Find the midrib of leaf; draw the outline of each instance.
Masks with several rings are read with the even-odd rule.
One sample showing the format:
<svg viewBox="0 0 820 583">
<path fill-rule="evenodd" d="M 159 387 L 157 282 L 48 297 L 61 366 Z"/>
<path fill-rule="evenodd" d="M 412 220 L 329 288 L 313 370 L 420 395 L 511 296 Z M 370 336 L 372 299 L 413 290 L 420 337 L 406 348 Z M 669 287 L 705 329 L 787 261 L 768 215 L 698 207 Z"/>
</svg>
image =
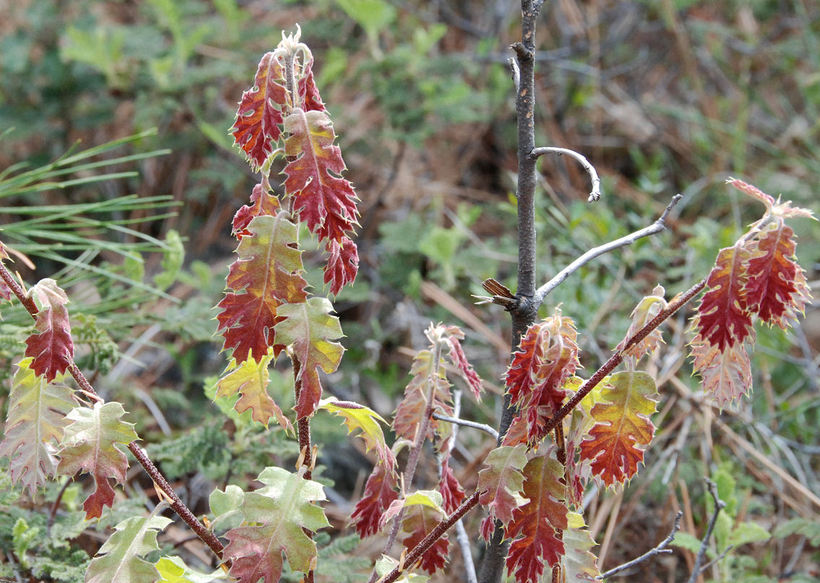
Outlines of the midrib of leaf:
<svg viewBox="0 0 820 583">
<path fill-rule="evenodd" d="M 148 528 L 153 516 L 152 515 L 142 521 L 142 525 L 125 550 L 120 561 L 118 561 L 117 567 L 111 580 L 115 582 L 120 580 L 118 577 L 122 569 L 127 565 L 129 558 L 138 556 L 139 549 L 138 545 L 142 543 L 143 537 Z"/>
</svg>

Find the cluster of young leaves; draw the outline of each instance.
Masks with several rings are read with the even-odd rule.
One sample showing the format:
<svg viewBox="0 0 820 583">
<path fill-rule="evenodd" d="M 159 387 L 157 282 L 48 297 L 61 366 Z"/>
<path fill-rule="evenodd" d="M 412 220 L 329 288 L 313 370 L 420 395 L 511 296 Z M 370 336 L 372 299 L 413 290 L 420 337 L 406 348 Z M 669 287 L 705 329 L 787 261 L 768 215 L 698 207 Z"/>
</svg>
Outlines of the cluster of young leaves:
<svg viewBox="0 0 820 583">
<path fill-rule="evenodd" d="M 226 296 L 219 302 L 218 327 L 224 338 L 224 349 L 232 351 L 233 362 L 219 384 L 218 396 L 242 395 L 236 403 L 237 412 L 251 410 L 254 419 L 266 425 L 274 418 L 287 430 L 292 425 L 266 392 L 266 371 L 271 362 L 286 348 L 293 361 L 298 394 L 295 413 L 299 419 L 313 415 L 321 399 L 322 389 L 318 371 L 334 372 L 340 363 L 344 348 L 336 341 L 343 335 L 328 299 L 308 296 L 296 225 L 302 221 L 325 245 L 327 260 L 323 277 L 333 295 L 354 281 L 358 267 L 357 249 L 351 238 L 358 221 L 357 198 L 350 183 L 341 176 L 345 167 L 330 118 L 314 82 L 312 54 L 297 34 L 284 36 L 278 47 L 261 58 L 252 88 L 243 93 L 231 132 L 253 170 L 260 173 L 260 183 L 254 187 L 249 205 L 241 207 L 233 219 L 233 232 L 239 241 L 236 260 L 229 269 Z M 276 196 L 271 189 L 269 173 L 273 160 L 280 155 L 286 157 L 282 196 Z"/>
<path fill-rule="evenodd" d="M 403 536 L 402 544 L 410 550 L 420 541 L 449 513 L 456 509 L 466 496 L 448 463 L 451 444 L 451 425 L 432 418 L 434 413 L 453 415 L 452 395 L 446 373 L 447 361 L 476 398 L 480 397 L 482 381 L 467 360 L 460 342 L 465 336 L 457 326 L 431 325 L 425 333 L 431 345 L 415 355 L 410 373 L 412 378 L 405 388 L 404 397 L 397 407 L 392 425 L 397 437 L 393 450 L 408 447 L 419 452 L 426 439 L 432 440 L 441 458 L 441 475 L 437 490 L 424 490 L 408 493 L 399 491 L 399 483 L 394 452 L 376 440 L 371 440 L 378 455 L 374 468 L 366 483 L 362 497 L 357 503 L 351 516 L 353 524 L 360 536 L 364 537 L 372 535 L 387 527 L 393 520 L 400 520 L 399 529 Z M 445 565 L 449 548 L 448 540 L 444 535 L 420 557 L 421 568 L 431 574 Z M 377 435 L 383 439 L 380 427 Z M 411 485 L 405 482 L 405 489 Z"/>
<path fill-rule="evenodd" d="M 734 245 L 721 250 L 707 279 L 707 290 L 701 300 L 691 324 L 694 337 L 690 344 L 694 369 L 701 375 L 705 391 L 710 392 L 719 404 L 726 405 L 750 393 L 752 385 L 751 365 L 748 351 L 754 343 L 755 335 L 753 324 L 756 320 L 785 329 L 795 322 L 811 299 L 809 289 L 803 270 L 795 259 L 796 238 L 786 219 L 794 217 L 814 217 L 809 210 L 792 206 L 790 201 L 780 202 L 757 188 L 740 180 L 730 179 L 727 183 L 766 205 L 766 212 Z"/>
</svg>

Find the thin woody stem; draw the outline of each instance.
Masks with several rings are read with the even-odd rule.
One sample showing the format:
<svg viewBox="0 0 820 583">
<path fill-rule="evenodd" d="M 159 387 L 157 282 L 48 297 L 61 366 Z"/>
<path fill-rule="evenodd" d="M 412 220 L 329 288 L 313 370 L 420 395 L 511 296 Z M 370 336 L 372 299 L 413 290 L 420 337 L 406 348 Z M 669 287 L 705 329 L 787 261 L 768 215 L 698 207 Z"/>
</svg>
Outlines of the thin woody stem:
<svg viewBox="0 0 820 583">
<path fill-rule="evenodd" d="M 674 299 L 669 305 L 650 321 L 625 343 L 624 347 L 613 354 L 579 389 L 573 396 L 546 424 L 544 432 L 549 433 L 574 409 L 583 398 L 622 362 L 626 351 L 643 340 L 662 323 L 676 312 L 700 292 L 706 285 L 705 278 L 693 286 L 688 290 Z"/>
<path fill-rule="evenodd" d="M 404 560 L 385 576 L 378 583 L 391 583 L 397 580 L 401 573 L 408 569 L 412 568 L 425 552 L 450 528 L 468 512 L 478 504 L 480 492 L 476 491 L 469 498 L 465 499 L 462 503 L 450 516 L 440 523 L 426 536 L 405 556 Z"/>
<path fill-rule="evenodd" d="M 139 445 L 135 441 L 128 444 L 128 448 L 156 485 L 169 499 L 171 507 L 194 532 L 214 553 L 218 558 L 222 559 L 223 546 L 216 536 L 204 526 L 181 500 L 164 476 Z M 29 313 L 35 320 L 39 311 L 33 299 L 27 295 L 21 286 L 6 267 L 0 262 L 0 277 L 14 294 Z M 83 393 L 96 400 L 103 401 L 82 372 L 72 359 L 67 370 L 75 380 Z"/>
</svg>

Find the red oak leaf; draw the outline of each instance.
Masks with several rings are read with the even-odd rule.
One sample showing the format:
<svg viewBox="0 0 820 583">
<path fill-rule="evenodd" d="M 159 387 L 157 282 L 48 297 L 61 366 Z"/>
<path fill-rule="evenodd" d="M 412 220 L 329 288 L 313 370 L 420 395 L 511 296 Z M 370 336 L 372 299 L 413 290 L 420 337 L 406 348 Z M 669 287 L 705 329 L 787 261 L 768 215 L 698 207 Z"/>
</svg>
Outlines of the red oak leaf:
<svg viewBox="0 0 820 583">
<path fill-rule="evenodd" d="M 335 295 L 339 293 L 343 286 L 353 283 L 357 275 L 359 260 L 357 248 L 354 242 L 349 238 L 345 236 L 339 240 L 329 239 L 326 245 L 326 250 L 328 254 L 328 260 L 324 270 L 324 283 L 331 283 L 330 292 Z"/>
<path fill-rule="evenodd" d="M 752 316 L 749 310 L 745 288 L 748 276 L 747 265 L 752 256 L 751 248 L 747 244 L 739 243 L 734 246 L 722 249 L 719 253 L 714 266 L 707 279 L 707 291 L 702 298 L 692 323 L 693 330 L 705 340 L 721 349 L 743 342 L 746 338 L 753 337 Z"/>
<path fill-rule="evenodd" d="M 312 70 L 313 62 L 312 58 L 305 63 L 298 81 L 298 87 L 299 93 L 306 111 L 326 111 L 325 107 L 315 83 L 314 75 Z"/>
<path fill-rule="evenodd" d="M 803 312 L 811 297 L 803 270 L 795 259 L 796 244 L 793 230 L 782 219 L 774 221 L 765 228 L 755 241 L 757 253 L 748 262 L 748 278 L 745 287 L 749 310 L 756 313 L 766 324 L 775 324 L 784 329 L 796 322 L 797 314 Z"/>
<path fill-rule="evenodd" d="M 591 408 L 591 416 L 596 420 L 587 439 L 581 443 L 581 457 L 592 461 L 592 471 L 601 477 L 607 486 L 630 479 L 637 471 L 639 463 L 643 461 L 644 451 L 651 441 L 656 429 L 648 417 L 656 411 L 658 396 L 653 377 L 644 372 L 619 372 L 612 375 L 603 387 L 598 402 Z"/>
<path fill-rule="evenodd" d="M 564 545 L 561 539 L 561 534 L 567 527 L 567 508 L 563 502 L 565 495 L 565 487 L 562 483 L 563 467 L 557 460 L 546 456 L 539 456 L 530 460 L 524 468 L 524 495 L 530 501 L 515 510 L 512 520 L 506 529 L 506 536 L 512 540 L 506 562 L 508 570 L 515 576 L 517 583 L 536 583 L 543 572 L 545 563 L 551 566 L 557 564 L 564 552 Z"/>
<path fill-rule="evenodd" d="M 258 170 L 273 151 L 272 143 L 279 139 L 281 132 L 280 124 L 283 122 L 282 111 L 290 103 L 283 74 L 283 68 L 276 53 L 268 52 L 260 60 L 253 87 L 243 93 L 238 109 L 235 122 L 231 129 L 236 145 L 240 146 L 246 154 L 253 169 Z"/>
<path fill-rule="evenodd" d="M 448 381 L 444 376 L 444 367 L 439 363 L 439 367 L 435 367 L 433 351 L 424 349 L 418 352 L 414 358 L 410 373 L 413 377 L 406 387 L 403 398 L 396 410 L 392 426 L 398 436 L 413 441 L 424 417 L 427 408 L 430 383 L 434 383 L 435 389 L 433 393 L 433 409 L 448 415 L 452 414 L 451 398 Z M 437 423 L 431 423 L 431 428 L 425 439 L 432 438 L 432 432 Z"/>
<path fill-rule="evenodd" d="M 374 468 L 366 483 L 363 495 L 357 503 L 351 516 L 355 528 L 360 537 L 365 537 L 378 532 L 381 518 L 387 508 L 398 498 L 397 487 L 397 479 L 394 469 L 385 464 L 379 463 Z"/>
<path fill-rule="evenodd" d="M 29 296 L 35 299 L 39 308 L 35 321 L 36 332 L 27 338 L 25 356 L 33 358 L 30 368 L 39 376 L 43 376 L 49 382 L 67 369 L 73 360 L 74 349 L 67 309 L 68 297 L 53 279 L 43 279 L 29 290 Z"/>
<path fill-rule="evenodd" d="M 522 338 L 506 374 L 506 386 L 514 406 L 518 407 L 527 422 L 527 435 L 529 443 L 536 443 L 545 437 L 543 429 L 549 419 L 561 406 L 566 394 L 563 384 L 576 370 L 580 365 L 578 359 L 577 333 L 571 319 L 560 316 L 560 309 L 556 308 L 554 315 L 532 325 Z"/>
<path fill-rule="evenodd" d="M 453 471 L 449 465 L 449 456 L 442 461 L 441 468 L 441 476 L 438 486 L 438 491 L 441 493 L 443 501 L 442 505 L 444 509 L 448 514 L 454 512 L 465 498 L 466 495 L 464 490 L 459 483 Z"/>
<path fill-rule="evenodd" d="M 233 356 L 239 364 L 250 357 L 260 362 L 267 354 L 268 348 L 272 346 L 277 356 L 287 343 L 275 341 L 274 327 L 282 318 L 276 312 L 284 302 L 304 302 L 307 296 L 305 289 L 307 284 L 302 275 L 301 252 L 294 247 L 297 235 L 297 226 L 288 220 L 288 214 L 284 211 L 275 216 L 257 216 L 246 226 L 250 235 L 242 237 L 236 251 L 238 258 L 231 266 L 227 280 L 228 291 L 217 307 L 222 310 L 217 316 L 219 328 L 225 339 L 224 349 L 233 349 Z"/>
<path fill-rule="evenodd" d="M 283 123 L 288 136 L 285 141 L 285 152 L 289 161 L 284 170 L 286 177 L 284 183 L 286 194 L 294 196 L 294 209 L 311 230 L 319 235 L 320 240 L 329 239 L 339 240 L 358 225 L 357 197 L 350 182 L 340 177 L 346 168 L 339 147 L 334 144 L 335 136 L 330 118 L 324 111 L 305 111 L 296 107 Z"/>
<path fill-rule="evenodd" d="M 448 340 L 450 347 L 450 359 L 453 364 L 459 371 L 471 390 L 472 393 L 476 400 L 480 401 L 480 395 L 482 388 L 482 381 L 481 379 L 467 359 L 459 340 L 464 338 L 463 332 L 453 325 L 453 327 L 458 333 L 449 337 Z"/>
<path fill-rule="evenodd" d="M 261 183 L 254 186 L 250 199 L 252 204 L 242 206 L 235 214 L 232 224 L 232 234 L 240 239 L 251 234 L 247 229 L 248 225 L 253 218 L 260 215 L 276 215 L 280 207 L 279 199 L 274 195 L 265 191 Z"/>
</svg>

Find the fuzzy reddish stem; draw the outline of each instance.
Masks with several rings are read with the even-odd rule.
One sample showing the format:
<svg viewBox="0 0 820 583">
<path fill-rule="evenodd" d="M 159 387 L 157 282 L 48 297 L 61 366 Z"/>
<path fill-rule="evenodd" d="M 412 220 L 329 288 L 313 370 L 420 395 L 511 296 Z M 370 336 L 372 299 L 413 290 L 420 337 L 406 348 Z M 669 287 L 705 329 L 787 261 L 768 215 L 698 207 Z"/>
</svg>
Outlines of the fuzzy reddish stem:
<svg viewBox="0 0 820 583">
<path fill-rule="evenodd" d="M 450 516 L 440 523 L 411 550 L 405 557 L 403 562 L 397 566 L 384 577 L 377 583 L 391 583 L 397 580 L 403 571 L 413 566 L 421 557 L 440 537 L 469 511 L 478 504 L 480 492 L 476 491 L 469 498 L 465 499 L 457 509 Z"/>
<path fill-rule="evenodd" d="M 154 482 L 170 500 L 170 506 L 191 528 L 194 532 L 215 554 L 218 558 L 222 559 L 223 546 L 216 536 L 203 525 L 177 495 L 165 477 L 135 441 L 127 445 L 129 449 Z M 0 276 L 29 313 L 35 319 L 39 311 L 33 299 L 29 297 L 7 268 L 0 261 Z M 82 391 L 90 397 L 97 400 L 102 400 L 72 358 L 67 370 L 75 380 Z"/>
<path fill-rule="evenodd" d="M 705 279 L 699 282 L 678 297 L 627 341 L 622 349 L 616 352 L 585 382 L 573 396 L 546 424 L 544 432 L 549 433 L 570 413 L 587 394 L 622 362 L 626 351 L 643 340 L 662 323 L 687 303 L 705 287 L 706 283 Z"/>
</svg>

